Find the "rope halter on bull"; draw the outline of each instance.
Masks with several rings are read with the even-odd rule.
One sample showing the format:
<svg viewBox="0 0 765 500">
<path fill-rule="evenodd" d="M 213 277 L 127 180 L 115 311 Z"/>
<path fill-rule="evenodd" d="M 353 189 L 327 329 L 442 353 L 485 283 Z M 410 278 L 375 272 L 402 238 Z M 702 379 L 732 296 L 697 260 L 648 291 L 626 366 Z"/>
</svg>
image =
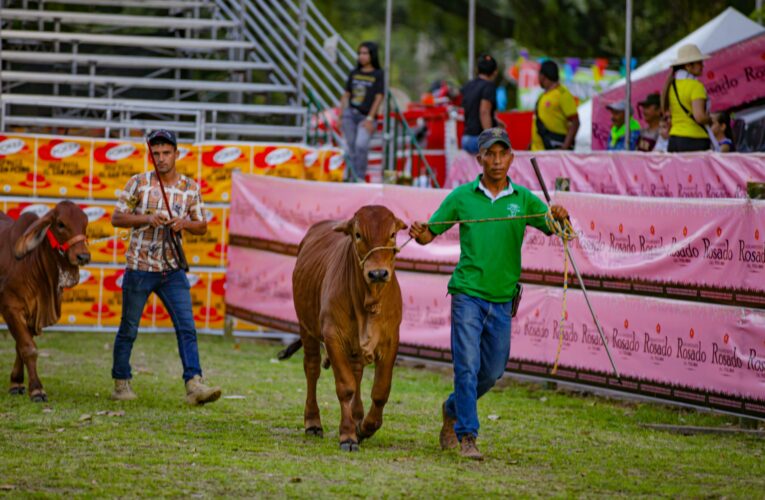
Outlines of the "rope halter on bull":
<svg viewBox="0 0 765 500">
<path fill-rule="evenodd" d="M 493 222 L 526 219 L 530 219 L 544 217 L 548 228 L 552 233 L 561 237 L 564 241 L 565 246 L 569 240 L 575 238 L 575 233 L 568 219 L 562 224 L 554 219 L 549 209 L 544 213 L 516 216 L 512 216 L 493 218 L 462 220 L 431 222 L 425 224 L 426 226 L 437 225 L 449 225 L 475 223 Z M 414 238 L 410 238 L 400 246 L 380 246 L 372 248 L 362 257 L 359 254 L 355 244 L 352 245 L 359 264 L 362 269 L 367 259 L 375 252 L 383 250 L 390 250 L 397 254 Z"/>
<path fill-rule="evenodd" d="M 381 246 L 375 247 L 370 250 L 365 254 L 363 258 L 359 255 L 355 242 L 350 243 L 352 246 L 360 267 L 363 271 L 365 261 L 375 252 L 382 250 L 392 250 L 394 253 L 394 255 L 400 252 L 404 245 L 400 247 L 394 245 L 392 246 Z"/>
</svg>

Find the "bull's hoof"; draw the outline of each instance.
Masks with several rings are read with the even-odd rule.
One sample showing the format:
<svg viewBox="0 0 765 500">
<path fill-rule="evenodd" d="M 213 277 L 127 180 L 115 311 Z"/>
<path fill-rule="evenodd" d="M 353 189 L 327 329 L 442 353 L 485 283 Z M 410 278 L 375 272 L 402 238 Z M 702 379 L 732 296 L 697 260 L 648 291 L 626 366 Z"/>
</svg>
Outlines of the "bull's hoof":
<svg viewBox="0 0 765 500">
<path fill-rule="evenodd" d="M 323 428 L 319 426 L 313 426 L 305 429 L 305 434 L 308 436 L 312 436 L 320 438 L 323 438 Z"/>
<path fill-rule="evenodd" d="M 9 389 L 9 394 L 12 395 L 21 395 L 25 394 L 25 387 L 23 386 L 14 386 Z"/>
<path fill-rule="evenodd" d="M 32 402 L 37 403 L 47 402 L 48 400 L 47 394 L 43 393 L 45 392 L 39 392 L 41 393 L 37 393 L 30 396 Z"/>
<path fill-rule="evenodd" d="M 359 444 L 360 443 L 365 440 L 370 438 L 376 433 L 377 429 L 373 429 L 371 432 L 367 432 L 363 431 L 363 425 L 361 424 L 357 424 L 356 431 L 358 439 Z"/>
<path fill-rule="evenodd" d="M 340 448 L 342 451 L 351 452 L 358 452 L 360 449 L 358 443 L 354 441 L 349 439 L 340 443 Z"/>
</svg>

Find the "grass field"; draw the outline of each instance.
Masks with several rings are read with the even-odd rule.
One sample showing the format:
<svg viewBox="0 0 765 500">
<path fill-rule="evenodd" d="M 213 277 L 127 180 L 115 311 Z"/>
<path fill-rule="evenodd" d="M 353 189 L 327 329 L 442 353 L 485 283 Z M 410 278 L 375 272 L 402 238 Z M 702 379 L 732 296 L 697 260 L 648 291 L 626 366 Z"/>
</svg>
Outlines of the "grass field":
<svg viewBox="0 0 765 500">
<path fill-rule="evenodd" d="M 762 497 L 765 493 L 765 441 L 756 437 L 707 435 L 683 436 L 645 429 L 643 423 L 725 426 L 735 423 L 735 419 L 654 405 L 629 403 L 547 390 L 539 386 L 504 381 L 478 403 L 482 427 L 478 445 L 487 456 L 484 463 L 466 462 L 455 452 L 442 452 L 438 446 L 440 404 L 452 386 L 449 372 L 398 366 L 383 428 L 355 454 L 341 453 L 337 444 L 338 408 L 331 372 L 323 372 L 319 384 L 325 439 L 305 438 L 302 428 L 304 389 L 301 352 L 285 363 L 272 362 L 279 345 L 244 341 L 237 349 L 229 339 L 200 337 L 200 349 L 207 378 L 224 388 L 224 395 L 243 395 L 200 408 L 185 407 L 174 335 L 141 335 L 133 352 L 134 387 L 140 399 L 126 403 L 110 402 L 111 334 L 47 334 L 39 339 L 41 376 L 51 402 L 33 405 L 28 398 L 0 394 L 0 496 L 85 496 L 348 497 L 436 497 L 581 496 Z M 0 374 L 7 381 L 13 361 L 13 341 L 0 335 Z M 364 391 L 368 395 L 371 384 L 366 376 Z"/>
</svg>

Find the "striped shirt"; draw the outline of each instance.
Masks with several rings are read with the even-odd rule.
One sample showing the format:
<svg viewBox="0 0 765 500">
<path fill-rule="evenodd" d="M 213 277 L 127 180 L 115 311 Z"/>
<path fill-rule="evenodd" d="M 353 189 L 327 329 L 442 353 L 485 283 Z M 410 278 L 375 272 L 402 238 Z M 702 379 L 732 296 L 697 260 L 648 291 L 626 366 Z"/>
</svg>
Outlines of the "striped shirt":
<svg viewBox="0 0 765 500">
<path fill-rule="evenodd" d="M 127 267 L 133 270 L 156 272 L 168 271 L 179 267 L 172 256 L 170 245 L 166 245 L 165 252 L 166 259 L 162 256 L 164 227 L 152 228 L 149 224 L 132 229 L 129 247 L 126 253 Z M 167 213 L 158 181 L 154 171 L 135 175 L 129 180 L 125 188 L 120 194 L 115 211 L 121 213 L 138 215 L 151 214 L 161 211 Z M 195 181 L 181 174 L 173 186 L 165 185 L 165 190 L 174 217 L 188 218 L 193 221 L 204 221 L 204 207 L 198 185 Z"/>
</svg>

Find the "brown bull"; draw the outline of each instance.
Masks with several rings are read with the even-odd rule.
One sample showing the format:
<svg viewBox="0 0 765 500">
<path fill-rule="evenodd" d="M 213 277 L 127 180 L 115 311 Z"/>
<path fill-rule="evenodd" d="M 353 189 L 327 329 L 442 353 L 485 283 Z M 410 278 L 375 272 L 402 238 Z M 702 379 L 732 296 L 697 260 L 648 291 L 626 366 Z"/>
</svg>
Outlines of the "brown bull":
<svg viewBox="0 0 765 500">
<path fill-rule="evenodd" d="M 32 213 L 24 213 L 15 221 L 0 211 L 0 312 L 16 342 L 16 358 L 11 374 L 10 394 L 24 394 L 24 365 L 29 375 L 29 396 L 35 402 L 48 401 L 37 373 L 36 364 L 38 354 L 34 338 L 41 333 L 42 328 L 55 324 L 60 317 L 62 291 L 79 283 L 79 266 L 87 264 L 90 260 L 85 233 L 88 221 L 86 214 L 73 202 L 62 201 L 40 218 Z"/>
<path fill-rule="evenodd" d="M 293 298 L 300 326 L 300 339 L 285 350 L 279 357 L 284 359 L 303 346 L 307 392 L 304 417 L 305 432 L 310 435 L 324 436 L 316 394 L 321 362 L 320 344 L 324 343 L 334 374 L 337 395 L 341 408 L 339 436 L 341 450 L 358 451 L 360 441 L 373 435 L 382 425 L 384 407 L 390 394 L 392 374 L 398 347 L 402 308 L 401 292 L 395 273 L 396 232 L 408 227 L 384 206 L 364 206 L 351 219 L 343 222 L 329 221 L 320 222 L 310 228 L 300 245 L 293 275 Z M 372 406 L 365 418 L 360 391 L 363 367 L 375 362 L 375 374 L 371 397 Z"/>
</svg>

